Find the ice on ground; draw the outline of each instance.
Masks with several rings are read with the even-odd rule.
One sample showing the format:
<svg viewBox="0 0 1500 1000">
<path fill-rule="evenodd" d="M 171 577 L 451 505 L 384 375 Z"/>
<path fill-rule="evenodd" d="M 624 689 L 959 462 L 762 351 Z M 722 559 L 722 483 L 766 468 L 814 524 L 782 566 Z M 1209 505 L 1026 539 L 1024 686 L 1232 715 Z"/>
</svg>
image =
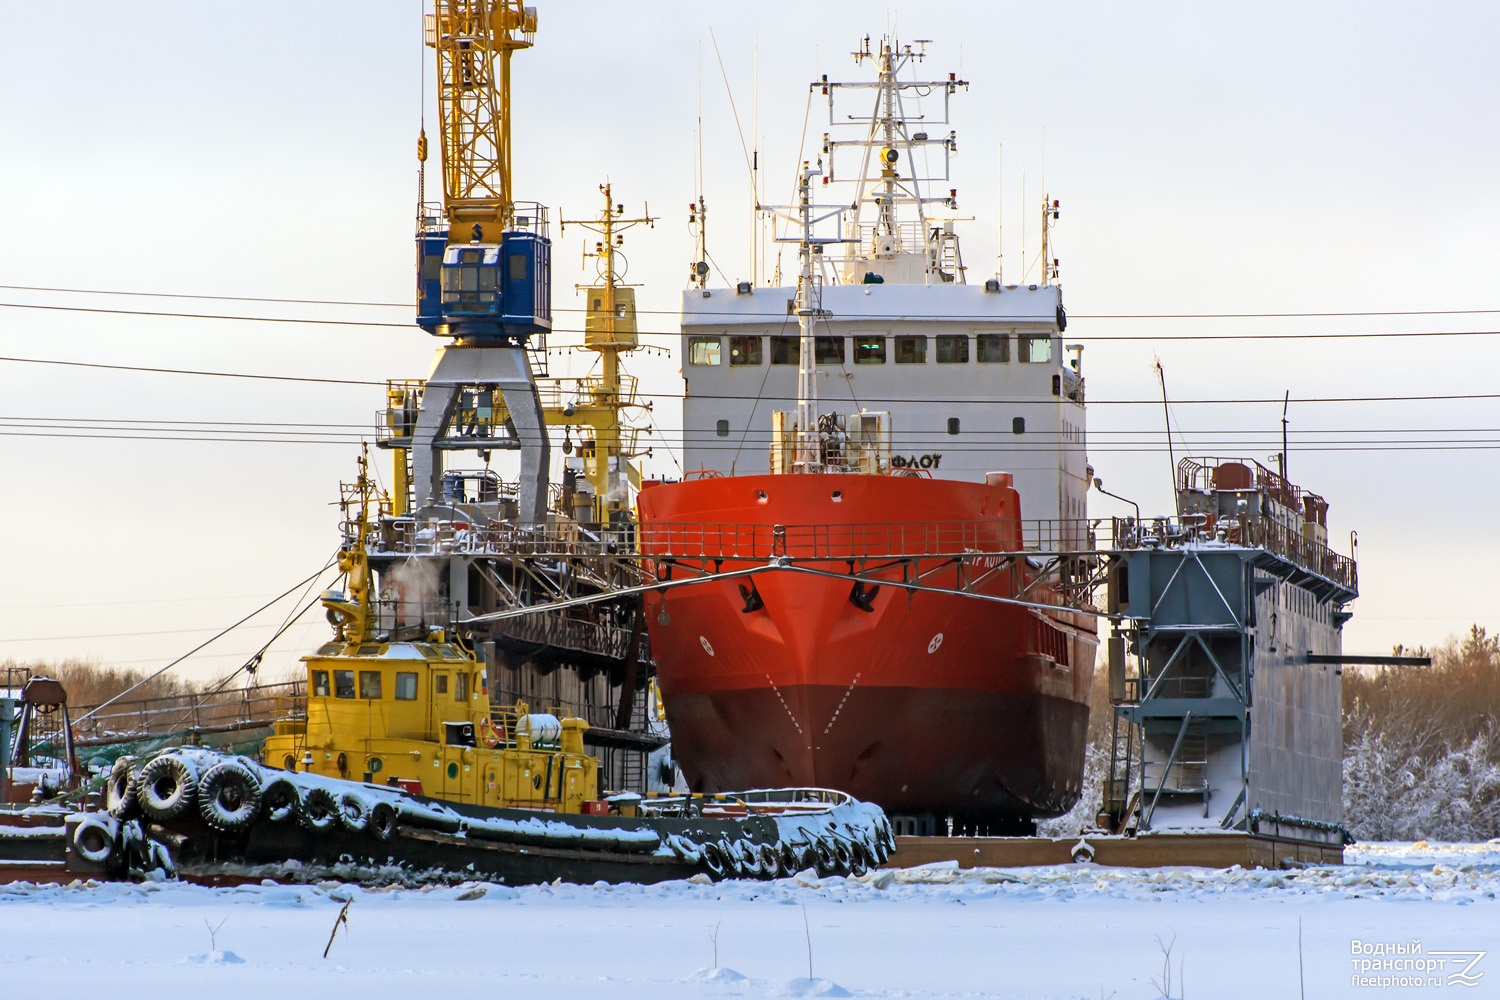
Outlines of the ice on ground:
<svg viewBox="0 0 1500 1000">
<path fill-rule="evenodd" d="M 0 980 L 10 995 L 44 994 L 64 982 L 72 993 L 159 999 L 163 996 L 351 995 L 367 1000 L 456 995 L 469 991 L 568 998 L 827 996 L 928 998 L 982 996 L 1034 1000 L 1149 1000 L 1163 968 L 1161 941 L 1173 941 L 1173 960 L 1184 964 L 1190 995 L 1229 1000 L 1287 996 L 1370 997 L 1373 990 L 1351 984 L 1361 948 L 1419 944 L 1425 953 L 1492 950 L 1476 967 L 1481 994 L 1500 983 L 1500 952 L 1491 949 L 1492 927 L 1500 922 L 1500 844 L 1362 844 L 1348 851 L 1348 864 L 1284 870 L 1128 869 L 1075 864 L 1023 869 L 962 869 L 946 864 L 883 871 L 859 878 L 667 883 L 653 886 L 552 884 L 514 888 L 479 881 L 453 886 L 255 884 L 213 889 L 177 883 L 0 885 Z M 321 957 L 346 900 L 348 921 Z M 220 928 L 211 952 L 204 925 Z"/>
</svg>

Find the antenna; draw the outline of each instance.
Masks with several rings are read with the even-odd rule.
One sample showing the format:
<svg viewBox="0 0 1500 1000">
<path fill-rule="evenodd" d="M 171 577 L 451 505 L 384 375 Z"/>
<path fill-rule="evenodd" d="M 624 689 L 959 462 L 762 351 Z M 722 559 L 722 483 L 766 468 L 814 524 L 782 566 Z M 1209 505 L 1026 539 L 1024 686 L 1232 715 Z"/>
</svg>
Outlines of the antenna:
<svg viewBox="0 0 1500 1000">
<path fill-rule="evenodd" d="M 997 155 L 998 194 L 996 215 L 997 235 L 997 256 L 996 278 L 1003 285 L 1003 212 L 1004 196 L 1003 173 L 1003 143 L 1000 143 Z"/>
<path fill-rule="evenodd" d="M 1279 458 L 1279 473 L 1283 481 L 1284 486 L 1287 482 L 1287 458 L 1288 446 L 1287 442 L 1288 436 L 1288 424 L 1289 390 L 1285 393 L 1282 421 L 1282 446 Z"/>
<path fill-rule="evenodd" d="M 1158 357 L 1155 365 L 1161 387 L 1162 394 L 1167 441 L 1172 472 L 1174 506 L 1180 516 L 1181 510 L 1181 499 L 1178 492 L 1175 457 L 1172 440 L 1170 416 L 1164 370 Z"/>
</svg>

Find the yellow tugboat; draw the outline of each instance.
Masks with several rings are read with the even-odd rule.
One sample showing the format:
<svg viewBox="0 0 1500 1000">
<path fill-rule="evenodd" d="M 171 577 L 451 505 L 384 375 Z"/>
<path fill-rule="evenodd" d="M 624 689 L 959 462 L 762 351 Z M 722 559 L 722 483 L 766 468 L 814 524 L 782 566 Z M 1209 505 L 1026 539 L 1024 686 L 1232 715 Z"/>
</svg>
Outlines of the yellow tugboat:
<svg viewBox="0 0 1500 1000">
<path fill-rule="evenodd" d="M 654 882 L 704 872 L 714 877 L 774 878 L 809 867 L 828 874 L 853 874 L 884 861 L 894 847 L 890 827 L 879 808 L 837 791 L 806 788 L 644 799 L 632 793 L 600 799 L 597 760 L 583 751 L 584 721 L 529 712 L 524 703 L 497 718 L 490 714 L 485 667 L 462 642 L 442 628 L 408 626 L 380 632 L 374 611 L 366 550 L 376 498 L 363 455 L 357 482 L 343 489 L 344 545 L 338 557 L 345 587 L 322 595 L 335 637 L 304 661 L 308 687 L 304 704 L 289 704 L 257 761 L 198 747 L 177 747 L 145 760 L 119 759 L 107 784 L 108 807 L 117 825 L 105 839 L 187 874 L 274 873 L 293 860 L 301 877 L 341 865 L 371 866 L 387 881 L 391 864 L 415 874 L 485 876 L 512 883 L 564 880 Z M 111 843 L 100 843 L 100 854 L 112 856 Z"/>
<path fill-rule="evenodd" d="M 584 720 L 531 713 L 523 701 L 497 723 L 492 721 L 486 670 L 469 649 L 445 631 L 416 625 L 377 634 L 371 607 L 371 576 L 366 553 L 374 496 L 365 458 L 361 455 L 359 478 L 343 497 L 344 522 L 352 529 L 352 544 L 338 553 L 338 568 L 345 574 L 347 593 L 330 589 L 321 598 L 336 632 L 333 640 L 302 660 L 307 665 L 305 709 L 279 720 L 261 755 L 265 763 L 283 770 L 386 785 L 448 801 L 500 808 L 543 809 L 566 813 L 604 813 L 606 805 L 598 800 L 598 762 L 583 749 Z"/>
</svg>

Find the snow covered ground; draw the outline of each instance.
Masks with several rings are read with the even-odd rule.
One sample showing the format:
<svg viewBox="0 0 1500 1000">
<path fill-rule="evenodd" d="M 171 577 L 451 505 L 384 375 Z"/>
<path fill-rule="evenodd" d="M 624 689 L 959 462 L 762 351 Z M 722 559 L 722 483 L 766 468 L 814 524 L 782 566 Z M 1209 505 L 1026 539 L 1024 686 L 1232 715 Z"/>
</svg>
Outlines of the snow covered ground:
<svg viewBox="0 0 1500 1000">
<path fill-rule="evenodd" d="M 1295 870 L 1113 869 L 1089 865 L 959 871 L 943 865 L 876 873 L 861 879 L 800 877 L 767 883 L 507 887 L 474 883 L 458 887 L 363 889 L 332 883 L 211 889 L 179 884 L 0 885 L 0 979 L 4 996 L 48 995 L 60 988 L 130 998 L 459 997 L 472 988 L 494 996 L 708 998 L 773 996 L 1105 998 L 1160 998 L 1170 949 L 1170 996 L 1196 998 L 1500 996 L 1500 842 L 1476 845 L 1367 845 L 1350 849 L 1346 867 Z M 348 923 L 321 957 L 346 901 Z M 1478 985 L 1467 989 L 1447 977 L 1465 968 Z M 1407 972 L 1413 959 L 1424 965 L 1446 964 L 1439 971 Z M 1486 952 L 1477 962 L 1436 952 Z M 1360 961 L 1408 963 L 1383 972 Z M 1381 983 L 1392 975 L 1424 985 Z M 1299 985 L 1299 936 L 1305 991 Z"/>
</svg>

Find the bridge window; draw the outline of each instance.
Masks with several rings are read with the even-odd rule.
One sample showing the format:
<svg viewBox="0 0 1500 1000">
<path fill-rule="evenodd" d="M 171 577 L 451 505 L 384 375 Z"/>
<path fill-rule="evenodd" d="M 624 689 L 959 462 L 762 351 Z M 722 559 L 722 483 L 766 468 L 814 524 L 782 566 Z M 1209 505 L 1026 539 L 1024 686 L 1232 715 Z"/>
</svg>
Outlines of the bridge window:
<svg viewBox="0 0 1500 1000">
<path fill-rule="evenodd" d="M 924 364 L 927 359 L 927 336 L 897 336 L 895 340 L 895 364 Z"/>
<path fill-rule="evenodd" d="M 354 670 L 334 670 L 334 688 L 336 697 L 342 699 L 351 699 L 355 697 L 355 687 Z"/>
<path fill-rule="evenodd" d="M 1023 363 L 1045 363 L 1052 360 L 1052 337 L 1046 333 L 1038 335 L 1025 335 L 1020 338 L 1019 353 L 1018 360 Z"/>
<path fill-rule="evenodd" d="M 314 670 L 311 672 L 312 684 L 312 692 L 313 696 L 322 697 L 328 697 L 330 693 L 329 680 L 329 672 L 325 670 Z"/>
<path fill-rule="evenodd" d="M 799 338 L 788 336 L 773 336 L 770 338 L 771 344 L 771 357 L 770 364 L 775 365 L 798 365 L 800 348 Z"/>
<path fill-rule="evenodd" d="M 397 672 L 395 686 L 395 700 L 417 700 L 417 674 L 413 672 Z"/>
<path fill-rule="evenodd" d="M 969 363 L 969 339 L 967 335 L 951 335 L 949 336 L 937 336 L 936 341 L 936 361 L 940 364 L 950 364 Z"/>
<path fill-rule="evenodd" d="M 359 671 L 359 694 L 362 699 L 380 699 L 382 694 L 381 671 Z"/>
<path fill-rule="evenodd" d="M 845 361 L 845 338 L 838 336 L 817 336 L 815 340 L 815 359 L 817 364 L 824 365 L 842 365 Z"/>
<path fill-rule="evenodd" d="M 468 701 L 469 681 L 469 675 L 461 672 L 455 675 L 455 700 L 464 701 Z"/>
<path fill-rule="evenodd" d="M 735 336 L 729 338 L 729 357 L 731 366 L 760 366 L 763 362 L 763 344 L 761 336 Z"/>
<path fill-rule="evenodd" d="M 854 363 L 859 364 L 883 364 L 886 360 L 886 338 L 882 336 L 857 336 L 855 340 L 854 353 Z"/>
<path fill-rule="evenodd" d="M 689 365 L 709 365 L 716 366 L 722 364 L 722 345 L 721 338 L 717 336 L 689 336 Z"/>
<path fill-rule="evenodd" d="M 976 336 L 976 344 L 977 362 L 982 363 L 1009 363 L 1009 336 L 1004 334 L 981 334 Z"/>
</svg>

